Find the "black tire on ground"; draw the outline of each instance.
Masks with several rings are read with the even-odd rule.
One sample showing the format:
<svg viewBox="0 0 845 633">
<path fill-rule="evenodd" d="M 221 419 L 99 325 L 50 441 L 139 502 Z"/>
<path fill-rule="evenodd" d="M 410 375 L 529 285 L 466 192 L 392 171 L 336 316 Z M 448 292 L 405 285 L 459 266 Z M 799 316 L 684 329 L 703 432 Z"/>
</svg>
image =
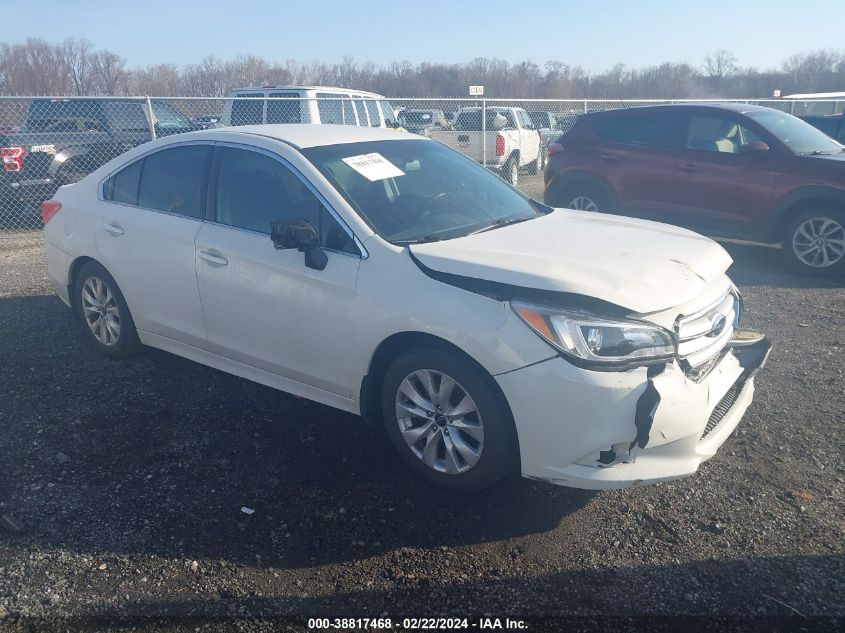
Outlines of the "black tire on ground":
<svg viewBox="0 0 845 633">
<path fill-rule="evenodd" d="M 88 262 L 81 267 L 75 277 L 72 287 L 71 303 L 78 317 L 83 336 L 89 345 L 105 356 L 116 359 L 128 358 L 139 353 L 142 348 L 131 314 L 124 298 L 116 282 L 104 267 L 96 262 Z M 97 300 L 85 286 L 90 281 L 96 288 L 100 288 L 98 281 L 107 289 L 102 292 L 102 296 L 111 297 L 104 302 Z M 88 300 L 95 299 L 95 303 L 105 305 L 105 311 L 99 314 L 84 306 L 85 301 L 82 296 L 85 291 Z M 89 322 L 97 323 L 98 318 L 102 323 L 92 326 L 108 338 L 112 336 L 113 342 L 106 343 L 100 340 L 93 330 Z M 105 321 L 110 321 L 113 328 L 116 319 L 118 330 L 116 336 Z"/>
<path fill-rule="evenodd" d="M 437 349 L 415 349 L 400 354 L 387 369 L 381 387 L 381 409 L 387 435 L 404 461 L 417 475 L 437 486 L 469 492 L 481 490 L 492 486 L 518 467 L 519 460 L 517 435 L 510 411 L 502 395 L 490 384 L 490 380 L 477 365 L 456 353 Z M 452 473 L 441 472 L 425 464 L 405 441 L 400 428 L 396 402 L 400 387 L 406 378 L 419 370 L 429 370 L 449 376 L 460 385 L 454 398 L 461 398 L 460 389 L 465 390 L 474 401 L 483 426 L 483 442 L 477 462 L 464 472 Z M 415 424 L 431 426 L 436 433 L 435 422 L 420 417 L 413 420 Z M 422 444 L 415 444 L 419 451 L 429 443 L 424 436 L 420 436 Z M 444 445 L 438 455 L 442 454 L 444 465 L 446 458 Z M 452 434 L 461 432 L 451 427 Z M 449 428 L 441 427 L 440 434 Z"/>
<path fill-rule="evenodd" d="M 790 266 L 796 271 L 817 276 L 832 276 L 845 274 L 845 210 L 823 205 L 809 208 L 795 215 L 785 226 L 781 242 L 783 254 Z"/>
<path fill-rule="evenodd" d="M 601 187 L 585 182 L 571 184 L 560 191 L 557 195 L 553 195 L 551 201 L 547 201 L 551 206 L 589 211 L 608 212 L 614 212 L 614 206 L 609 195 Z"/>
</svg>

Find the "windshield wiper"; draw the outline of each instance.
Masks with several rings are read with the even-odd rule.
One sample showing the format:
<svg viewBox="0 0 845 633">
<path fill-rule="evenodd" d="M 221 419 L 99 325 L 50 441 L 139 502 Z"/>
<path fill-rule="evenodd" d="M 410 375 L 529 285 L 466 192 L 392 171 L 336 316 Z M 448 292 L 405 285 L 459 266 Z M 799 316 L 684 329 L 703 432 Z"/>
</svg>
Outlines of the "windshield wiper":
<svg viewBox="0 0 845 633">
<path fill-rule="evenodd" d="M 538 216 L 533 216 L 531 217 L 507 217 L 501 218 L 488 225 L 487 225 L 468 234 L 468 235 L 472 235 L 489 231 L 505 226 L 522 222 L 532 219 Z"/>
<path fill-rule="evenodd" d="M 830 155 L 835 155 L 841 153 L 845 150 L 841 150 L 840 152 L 827 151 L 819 150 L 814 150 L 807 152 L 803 152 L 799 155 L 803 156 L 807 156 Z"/>
<path fill-rule="evenodd" d="M 404 240 L 396 240 L 392 242 L 393 244 L 402 245 L 420 244 L 441 241 L 451 239 L 455 236 L 445 236 L 441 233 L 436 234 L 432 234 L 416 238 Z"/>
</svg>

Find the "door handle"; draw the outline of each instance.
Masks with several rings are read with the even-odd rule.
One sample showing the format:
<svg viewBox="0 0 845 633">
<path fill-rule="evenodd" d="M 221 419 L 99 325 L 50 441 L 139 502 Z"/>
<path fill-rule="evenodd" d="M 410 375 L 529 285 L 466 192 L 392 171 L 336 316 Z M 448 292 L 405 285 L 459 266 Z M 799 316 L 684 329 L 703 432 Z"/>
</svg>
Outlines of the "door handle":
<svg viewBox="0 0 845 633">
<path fill-rule="evenodd" d="M 110 234 L 115 236 L 119 236 L 124 234 L 124 229 L 119 225 L 113 222 L 108 222 L 103 225 L 103 229 Z"/>
<path fill-rule="evenodd" d="M 217 252 L 213 251 L 201 250 L 198 254 L 200 258 L 213 265 L 220 266 L 225 266 L 228 264 L 228 260 L 223 256 Z"/>
<path fill-rule="evenodd" d="M 610 162 L 614 162 L 619 160 L 619 156 L 607 154 L 600 154 L 600 158 L 606 161 Z"/>
<path fill-rule="evenodd" d="M 679 169 L 680 169 L 687 172 L 693 172 L 697 170 L 697 165 L 692 163 L 683 163 L 679 165 Z"/>
</svg>

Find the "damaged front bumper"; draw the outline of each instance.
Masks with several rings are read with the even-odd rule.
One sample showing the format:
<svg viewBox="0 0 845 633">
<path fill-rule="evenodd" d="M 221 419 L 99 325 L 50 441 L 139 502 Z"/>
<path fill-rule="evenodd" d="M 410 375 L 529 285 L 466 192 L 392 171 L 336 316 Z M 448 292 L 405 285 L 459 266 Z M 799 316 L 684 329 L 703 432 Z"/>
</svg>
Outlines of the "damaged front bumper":
<svg viewBox="0 0 845 633">
<path fill-rule="evenodd" d="M 639 368 L 625 372 L 598 372 L 578 368 L 559 357 L 496 377 L 511 406 L 518 432 L 523 476 L 575 487 L 593 489 L 621 488 L 655 483 L 687 476 L 695 472 L 701 462 L 712 457 L 736 427 L 752 400 L 755 374 L 764 364 L 772 346 L 764 336 L 748 331 L 736 331 L 719 360 L 705 377 L 692 380 L 676 361 L 659 367 Z"/>
</svg>

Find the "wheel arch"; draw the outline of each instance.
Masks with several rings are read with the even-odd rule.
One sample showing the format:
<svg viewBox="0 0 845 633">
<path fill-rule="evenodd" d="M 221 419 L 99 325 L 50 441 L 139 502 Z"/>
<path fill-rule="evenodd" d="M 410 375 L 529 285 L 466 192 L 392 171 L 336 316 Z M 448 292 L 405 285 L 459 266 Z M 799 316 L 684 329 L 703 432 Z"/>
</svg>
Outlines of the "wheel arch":
<svg viewBox="0 0 845 633">
<path fill-rule="evenodd" d="M 612 186 L 603 178 L 585 171 L 578 170 L 556 175 L 547 188 L 544 197 L 545 203 L 554 206 L 558 206 L 557 203 L 565 191 L 576 185 L 584 183 L 599 188 L 608 198 L 617 210 L 620 205 Z"/>
<path fill-rule="evenodd" d="M 495 379 L 477 360 L 453 343 L 433 334 L 416 331 L 404 331 L 393 334 L 382 341 L 375 350 L 371 358 L 367 372 L 362 381 L 360 389 L 360 404 L 361 416 L 369 424 L 381 427 L 381 417 L 379 401 L 380 397 L 379 391 L 385 374 L 390 364 L 399 354 L 412 349 L 437 349 L 456 354 L 471 363 L 500 400 L 508 415 L 513 419 L 512 411 L 503 391 Z"/>
<path fill-rule="evenodd" d="M 807 186 L 794 190 L 782 198 L 775 206 L 775 211 L 766 225 L 764 239 L 772 243 L 777 243 L 781 241 L 783 231 L 794 216 L 807 210 L 814 205 L 829 206 L 845 212 L 845 191 L 838 190 L 823 186 Z"/>
</svg>

